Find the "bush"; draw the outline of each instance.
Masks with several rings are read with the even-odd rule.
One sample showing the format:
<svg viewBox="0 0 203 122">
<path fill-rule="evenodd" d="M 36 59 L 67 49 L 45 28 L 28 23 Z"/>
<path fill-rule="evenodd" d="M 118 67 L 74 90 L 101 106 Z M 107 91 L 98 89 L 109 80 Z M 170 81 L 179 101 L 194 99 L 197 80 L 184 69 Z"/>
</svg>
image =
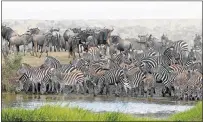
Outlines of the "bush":
<svg viewBox="0 0 203 122">
<path fill-rule="evenodd" d="M 4 62 L 2 64 L 2 88 L 1 88 L 3 92 L 10 92 L 14 91 L 15 87 L 15 85 L 16 81 L 15 83 L 16 72 L 20 66 L 21 65 L 22 57 L 21 55 L 9 55 L 8 57 L 4 58 Z"/>
</svg>

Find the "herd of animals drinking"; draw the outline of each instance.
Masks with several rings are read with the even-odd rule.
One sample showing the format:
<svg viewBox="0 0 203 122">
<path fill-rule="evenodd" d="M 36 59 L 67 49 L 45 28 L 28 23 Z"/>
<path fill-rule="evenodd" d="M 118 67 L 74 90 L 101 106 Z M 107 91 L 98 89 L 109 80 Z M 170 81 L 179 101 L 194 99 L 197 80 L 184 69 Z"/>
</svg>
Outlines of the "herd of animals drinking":
<svg viewBox="0 0 203 122">
<path fill-rule="evenodd" d="M 161 37 L 161 41 L 151 35 L 138 35 L 139 39 L 134 38 L 130 39 L 123 39 L 117 35 L 111 35 L 114 29 L 105 28 L 88 28 L 84 29 L 78 28 L 71 28 L 66 30 L 63 35 L 59 34 L 60 29 L 52 28 L 47 32 L 40 31 L 40 28 L 29 28 L 24 34 L 19 35 L 11 28 L 6 26 L 2 26 L 2 38 L 9 42 L 2 46 L 2 52 L 4 56 L 9 54 L 15 46 L 18 55 L 19 50 L 19 46 L 24 45 L 24 56 L 28 44 L 32 43 L 31 55 L 36 56 L 39 49 L 40 51 L 40 58 L 43 52 L 47 53 L 44 63 L 37 67 L 34 67 L 23 62 L 17 72 L 19 79 L 15 81 L 19 83 L 16 88 L 16 92 L 23 92 L 37 94 L 60 94 L 64 93 L 68 94 L 72 93 L 79 94 L 91 94 L 95 96 L 100 95 L 110 95 L 111 90 L 115 96 L 122 96 L 135 97 L 139 96 L 148 97 L 152 97 L 160 92 L 161 96 L 165 97 L 166 96 L 174 97 L 177 99 L 197 100 L 202 98 L 202 47 L 201 36 L 196 34 L 193 45 L 190 50 L 187 42 L 183 40 L 171 41 L 164 33 Z M 72 61 L 65 64 L 60 63 L 60 61 L 54 57 L 48 55 L 48 51 L 52 51 L 52 47 L 54 47 L 54 51 L 65 51 L 70 54 L 68 55 L 73 57 Z M 157 84 L 161 84 L 161 90 L 157 91 Z M 113 85 L 114 89 L 110 89 Z"/>
</svg>

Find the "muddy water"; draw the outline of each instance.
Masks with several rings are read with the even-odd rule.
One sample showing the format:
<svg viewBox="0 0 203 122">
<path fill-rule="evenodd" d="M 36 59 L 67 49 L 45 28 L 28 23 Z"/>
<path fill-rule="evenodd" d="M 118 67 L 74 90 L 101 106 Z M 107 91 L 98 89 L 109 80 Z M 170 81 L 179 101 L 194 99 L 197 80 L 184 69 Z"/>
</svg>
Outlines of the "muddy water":
<svg viewBox="0 0 203 122">
<path fill-rule="evenodd" d="M 96 112 L 119 112 L 132 114 L 136 116 L 143 116 L 161 118 L 167 117 L 172 114 L 178 112 L 184 111 L 189 109 L 193 107 L 195 103 L 193 102 L 174 101 L 169 98 L 157 98 L 159 97 L 153 98 L 138 98 L 116 97 L 108 97 L 106 96 L 94 97 L 90 95 L 80 96 L 82 95 L 28 95 L 24 94 L 24 95 L 20 94 L 16 95 L 17 94 L 2 94 L 2 108 L 20 108 L 33 109 L 38 108 L 41 106 L 49 104 L 52 105 L 60 105 L 64 107 L 78 107 Z"/>
</svg>

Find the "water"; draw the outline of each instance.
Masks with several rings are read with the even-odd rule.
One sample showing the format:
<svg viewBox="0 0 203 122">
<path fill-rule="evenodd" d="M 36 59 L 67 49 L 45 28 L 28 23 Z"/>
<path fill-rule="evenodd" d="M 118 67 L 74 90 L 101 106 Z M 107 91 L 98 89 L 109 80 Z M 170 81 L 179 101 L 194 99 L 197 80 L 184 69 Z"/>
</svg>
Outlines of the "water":
<svg viewBox="0 0 203 122">
<path fill-rule="evenodd" d="M 33 109 L 41 107 L 41 106 L 49 104 L 50 105 L 59 105 L 65 107 L 69 106 L 70 107 L 78 107 L 89 110 L 93 112 L 118 112 L 131 114 L 137 116 L 143 116 L 161 118 L 167 117 L 172 114 L 178 112 L 184 111 L 189 109 L 193 107 L 194 106 L 194 102 L 187 102 L 173 101 L 169 98 L 151 98 L 153 99 L 142 98 L 112 97 L 101 96 L 99 97 L 94 97 L 90 95 L 83 96 L 79 95 L 71 95 L 67 96 L 61 95 L 30 95 L 2 94 L 2 108 L 20 108 Z"/>
</svg>

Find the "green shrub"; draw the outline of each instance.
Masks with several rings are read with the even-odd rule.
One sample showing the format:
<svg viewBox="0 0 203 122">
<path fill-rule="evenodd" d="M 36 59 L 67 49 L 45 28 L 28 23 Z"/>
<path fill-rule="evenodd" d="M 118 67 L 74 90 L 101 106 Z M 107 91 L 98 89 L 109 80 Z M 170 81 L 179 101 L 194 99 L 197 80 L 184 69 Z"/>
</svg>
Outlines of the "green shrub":
<svg viewBox="0 0 203 122">
<path fill-rule="evenodd" d="M 21 55 L 9 55 L 5 60 L 4 58 L 4 62 L 2 64 L 2 91 L 5 92 L 10 92 L 14 91 L 15 83 L 13 80 L 14 78 L 15 80 L 16 72 L 20 66 L 21 65 L 22 57 Z"/>
</svg>

